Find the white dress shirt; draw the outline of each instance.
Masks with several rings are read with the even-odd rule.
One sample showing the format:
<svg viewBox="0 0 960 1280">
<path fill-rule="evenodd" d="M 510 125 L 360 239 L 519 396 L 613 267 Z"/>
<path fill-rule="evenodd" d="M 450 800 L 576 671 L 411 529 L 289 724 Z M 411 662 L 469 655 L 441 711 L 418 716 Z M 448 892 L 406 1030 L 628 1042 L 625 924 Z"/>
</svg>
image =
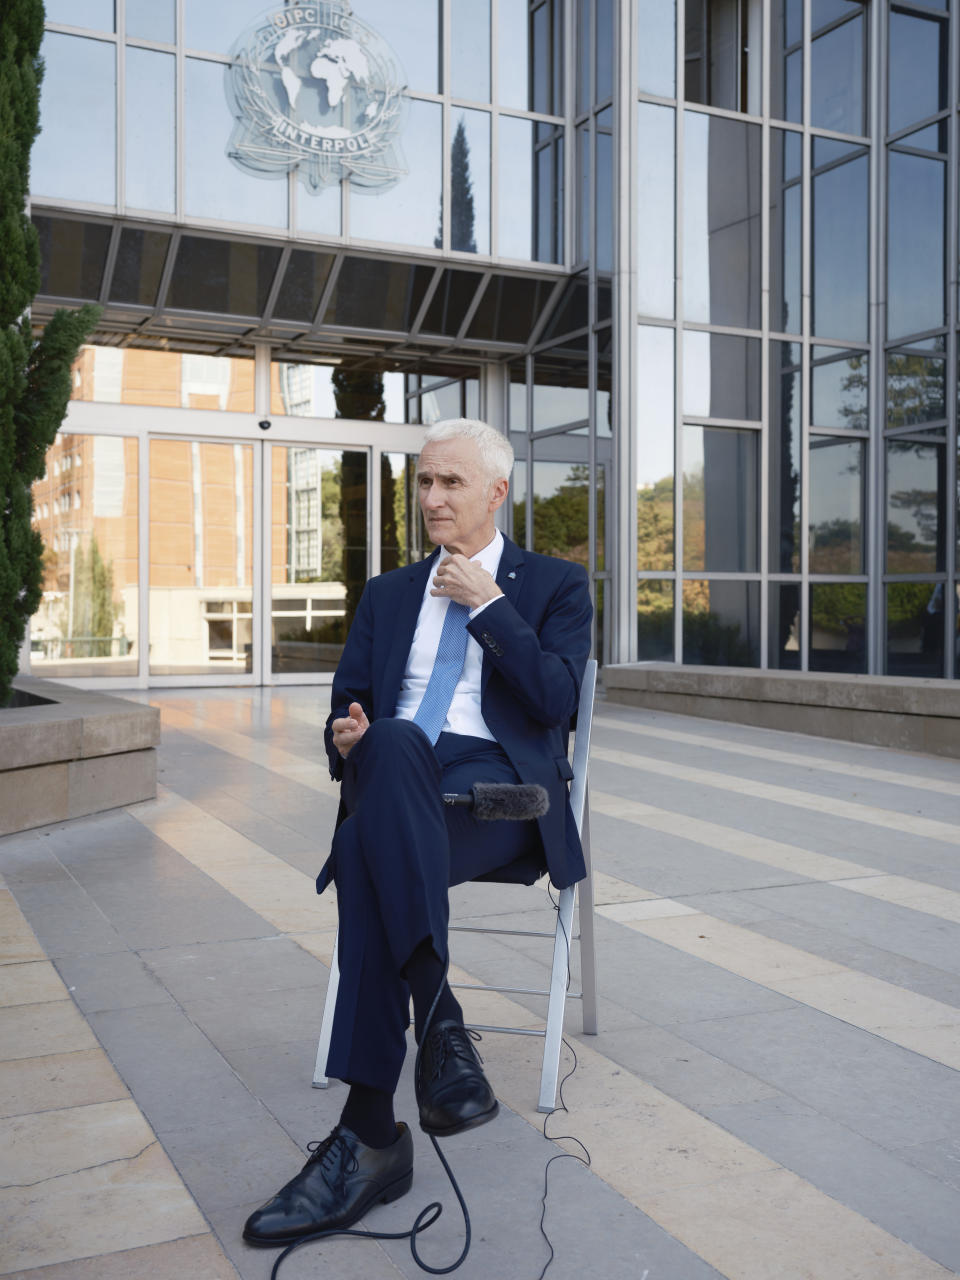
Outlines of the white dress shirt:
<svg viewBox="0 0 960 1280">
<path fill-rule="evenodd" d="M 449 599 L 431 594 L 436 567 L 451 554 L 442 546 L 439 557 L 428 578 L 397 702 L 395 717 L 413 721 L 432 673 Z M 453 697 L 442 731 L 472 736 L 495 741 L 481 714 L 481 670 L 483 653 L 477 641 L 468 633 L 464 667 Z M 505 543 L 499 529 L 490 543 L 471 558 L 495 578 Z M 497 596 L 470 612 L 471 619 L 484 609 L 495 604 L 501 597 Z"/>
</svg>

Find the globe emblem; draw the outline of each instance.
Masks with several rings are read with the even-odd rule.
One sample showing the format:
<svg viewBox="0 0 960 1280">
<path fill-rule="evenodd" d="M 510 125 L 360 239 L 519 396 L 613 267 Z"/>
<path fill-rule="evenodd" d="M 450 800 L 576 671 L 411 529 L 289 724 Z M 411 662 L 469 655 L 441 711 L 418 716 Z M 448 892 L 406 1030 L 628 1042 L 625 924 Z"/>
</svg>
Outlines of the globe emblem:
<svg viewBox="0 0 960 1280">
<path fill-rule="evenodd" d="M 371 64 L 356 39 L 333 37 L 318 29 L 295 28 L 283 34 L 275 46 L 274 55 L 287 101 L 290 116 L 309 128 L 323 127 L 336 108 L 341 107 L 348 86 L 354 87 L 362 110 L 353 130 L 328 123 L 323 131 L 326 136 L 348 136 L 376 118 L 379 108 L 377 101 L 368 97 L 367 88 L 371 79 Z"/>
<path fill-rule="evenodd" d="M 397 141 L 401 117 L 403 80 L 391 50 L 377 34 L 353 15 L 345 3 L 331 2 L 268 12 L 237 40 L 226 75 L 226 91 L 236 122 L 228 153 L 240 166 L 259 175 L 278 177 L 296 168 L 307 187 L 314 189 L 348 178 L 356 185 L 389 186 L 405 173 Z"/>
</svg>

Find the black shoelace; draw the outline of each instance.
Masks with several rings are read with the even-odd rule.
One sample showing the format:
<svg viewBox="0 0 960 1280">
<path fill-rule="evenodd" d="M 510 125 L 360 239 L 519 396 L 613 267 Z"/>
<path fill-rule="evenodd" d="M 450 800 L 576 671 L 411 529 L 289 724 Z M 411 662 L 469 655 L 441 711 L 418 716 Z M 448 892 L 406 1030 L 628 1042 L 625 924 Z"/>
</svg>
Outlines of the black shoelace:
<svg viewBox="0 0 960 1280">
<path fill-rule="evenodd" d="M 358 1162 L 342 1135 L 335 1130 L 323 1140 L 309 1143 L 306 1150 L 310 1153 L 307 1164 L 319 1163 L 321 1175 L 329 1188 L 334 1191 L 333 1179 L 342 1184 L 344 1176 L 349 1176 L 359 1168 Z"/>
<path fill-rule="evenodd" d="M 475 1030 L 456 1025 L 442 1027 L 429 1032 L 429 1049 L 433 1067 L 432 1080 L 438 1079 L 450 1057 L 457 1057 L 472 1064 L 482 1063 L 483 1059 L 474 1047 L 473 1041 L 480 1042 L 481 1036 Z M 421 1073 L 419 1068 L 416 1075 L 418 1096 L 422 1086 Z M 427 1043 L 428 1036 L 424 1036 L 423 1043 Z M 418 1069 L 423 1063 L 418 1060 Z"/>
</svg>

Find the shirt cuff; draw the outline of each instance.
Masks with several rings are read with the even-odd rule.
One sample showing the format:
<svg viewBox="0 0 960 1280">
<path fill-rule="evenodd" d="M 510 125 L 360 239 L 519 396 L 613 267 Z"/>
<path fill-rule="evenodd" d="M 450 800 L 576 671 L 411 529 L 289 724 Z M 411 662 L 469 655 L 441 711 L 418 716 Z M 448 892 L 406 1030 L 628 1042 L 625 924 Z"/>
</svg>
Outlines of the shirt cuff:
<svg viewBox="0 0 960 1280">
<path fill-rule="evenodd" d="M 468 620 L 472 620 L 478 616 L 483 611 L 499 599 L 504 598 L 503 593 L 492 598 L 469 613 Z"/>
</svg>

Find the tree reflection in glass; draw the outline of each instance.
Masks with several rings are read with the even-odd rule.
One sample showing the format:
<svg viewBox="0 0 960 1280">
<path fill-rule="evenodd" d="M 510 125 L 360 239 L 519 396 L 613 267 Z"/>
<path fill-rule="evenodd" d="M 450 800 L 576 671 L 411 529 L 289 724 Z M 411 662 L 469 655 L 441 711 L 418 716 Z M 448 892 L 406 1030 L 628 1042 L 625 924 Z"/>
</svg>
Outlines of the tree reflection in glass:
<svg viewBox="0 0 960 1280">
<path fill-rule="evenodd" d="M 800 366 L 800 344 L 771 342 L 770 363 L 770 445 L 769 456 L 770 478 L 770 567 L 773 572 L 800 572 L 800 498 L 802 377 Z"/>
<path fill-rule="evenodd" d="M 886 420 L 888 429 L 946 421 L 946 363 L 943 357 L 904 352 L 889 352 L 887 358 L 887 399 Z"/>
<path fill-rule="evenodd" d="M 867 586 L 861 583 L 813 583 L 810 588 L 809 669 L 815 671 L 862 673 L 866 671 L 866 620 Z"/>
<path fill-rule="evenodd" d="M 587 568 L 589 541 L 589 468 L 586 463 L 573 463 L 549 461 L 535 461 L 533 469 L 533 546 L 535 551 L 573 561 Z"/>
<path fill-rule="evenodd" d="M 869 358 L 866 352 L 838 352 L 836 348 L 813 346 L 811 421 L 814 426 L 830 428 L 845 428 L 864 431 L 868 429 Z"/>
<path fill-rule="evenodd" d="M 929 573 L 943 570 L 945 557 L 942 512 L 945 506 L 946 490 L 943 445 L 898 440 L 887 443 L 887 573 Z"/>
<path fill-rule="evenodd" d="M 760 649 L 759 638 L 759 583 L 727 580 L 686 580 L 683 584 L 683 660 L 686 665 L 759 666 Z"/>
<path fill-rule="evenodd" d="M 931 678 L 943 677 L 944 671 L 944 583 L 890 583 L 886 589 L 886 648 L 884 674 Z"/>
<path fill-rule="evenodd" d="M 810 572 L 820 574 L 859 574 L 863 572 L 864 551 L 862 533 L 863 493 L 863 446 L 861 442 L 814 436 L 810 444 L 809 564 Z"/>
<path fill-rule="evenodd" d="M 674 332 L 669 328 L 641 325 L 637 332 L 637 364 L 640 387 L 637 406 L 637 549 L 639 570 L 674 570 L 674 435 L 675 431 Z"/>
<path fill-rule="evenodd" d="M 674 661 L 674 585 L 672 581 L 642 580 L 637 583 L 637 613 L 638 659 L 642 661 Z"/>
</svg>

